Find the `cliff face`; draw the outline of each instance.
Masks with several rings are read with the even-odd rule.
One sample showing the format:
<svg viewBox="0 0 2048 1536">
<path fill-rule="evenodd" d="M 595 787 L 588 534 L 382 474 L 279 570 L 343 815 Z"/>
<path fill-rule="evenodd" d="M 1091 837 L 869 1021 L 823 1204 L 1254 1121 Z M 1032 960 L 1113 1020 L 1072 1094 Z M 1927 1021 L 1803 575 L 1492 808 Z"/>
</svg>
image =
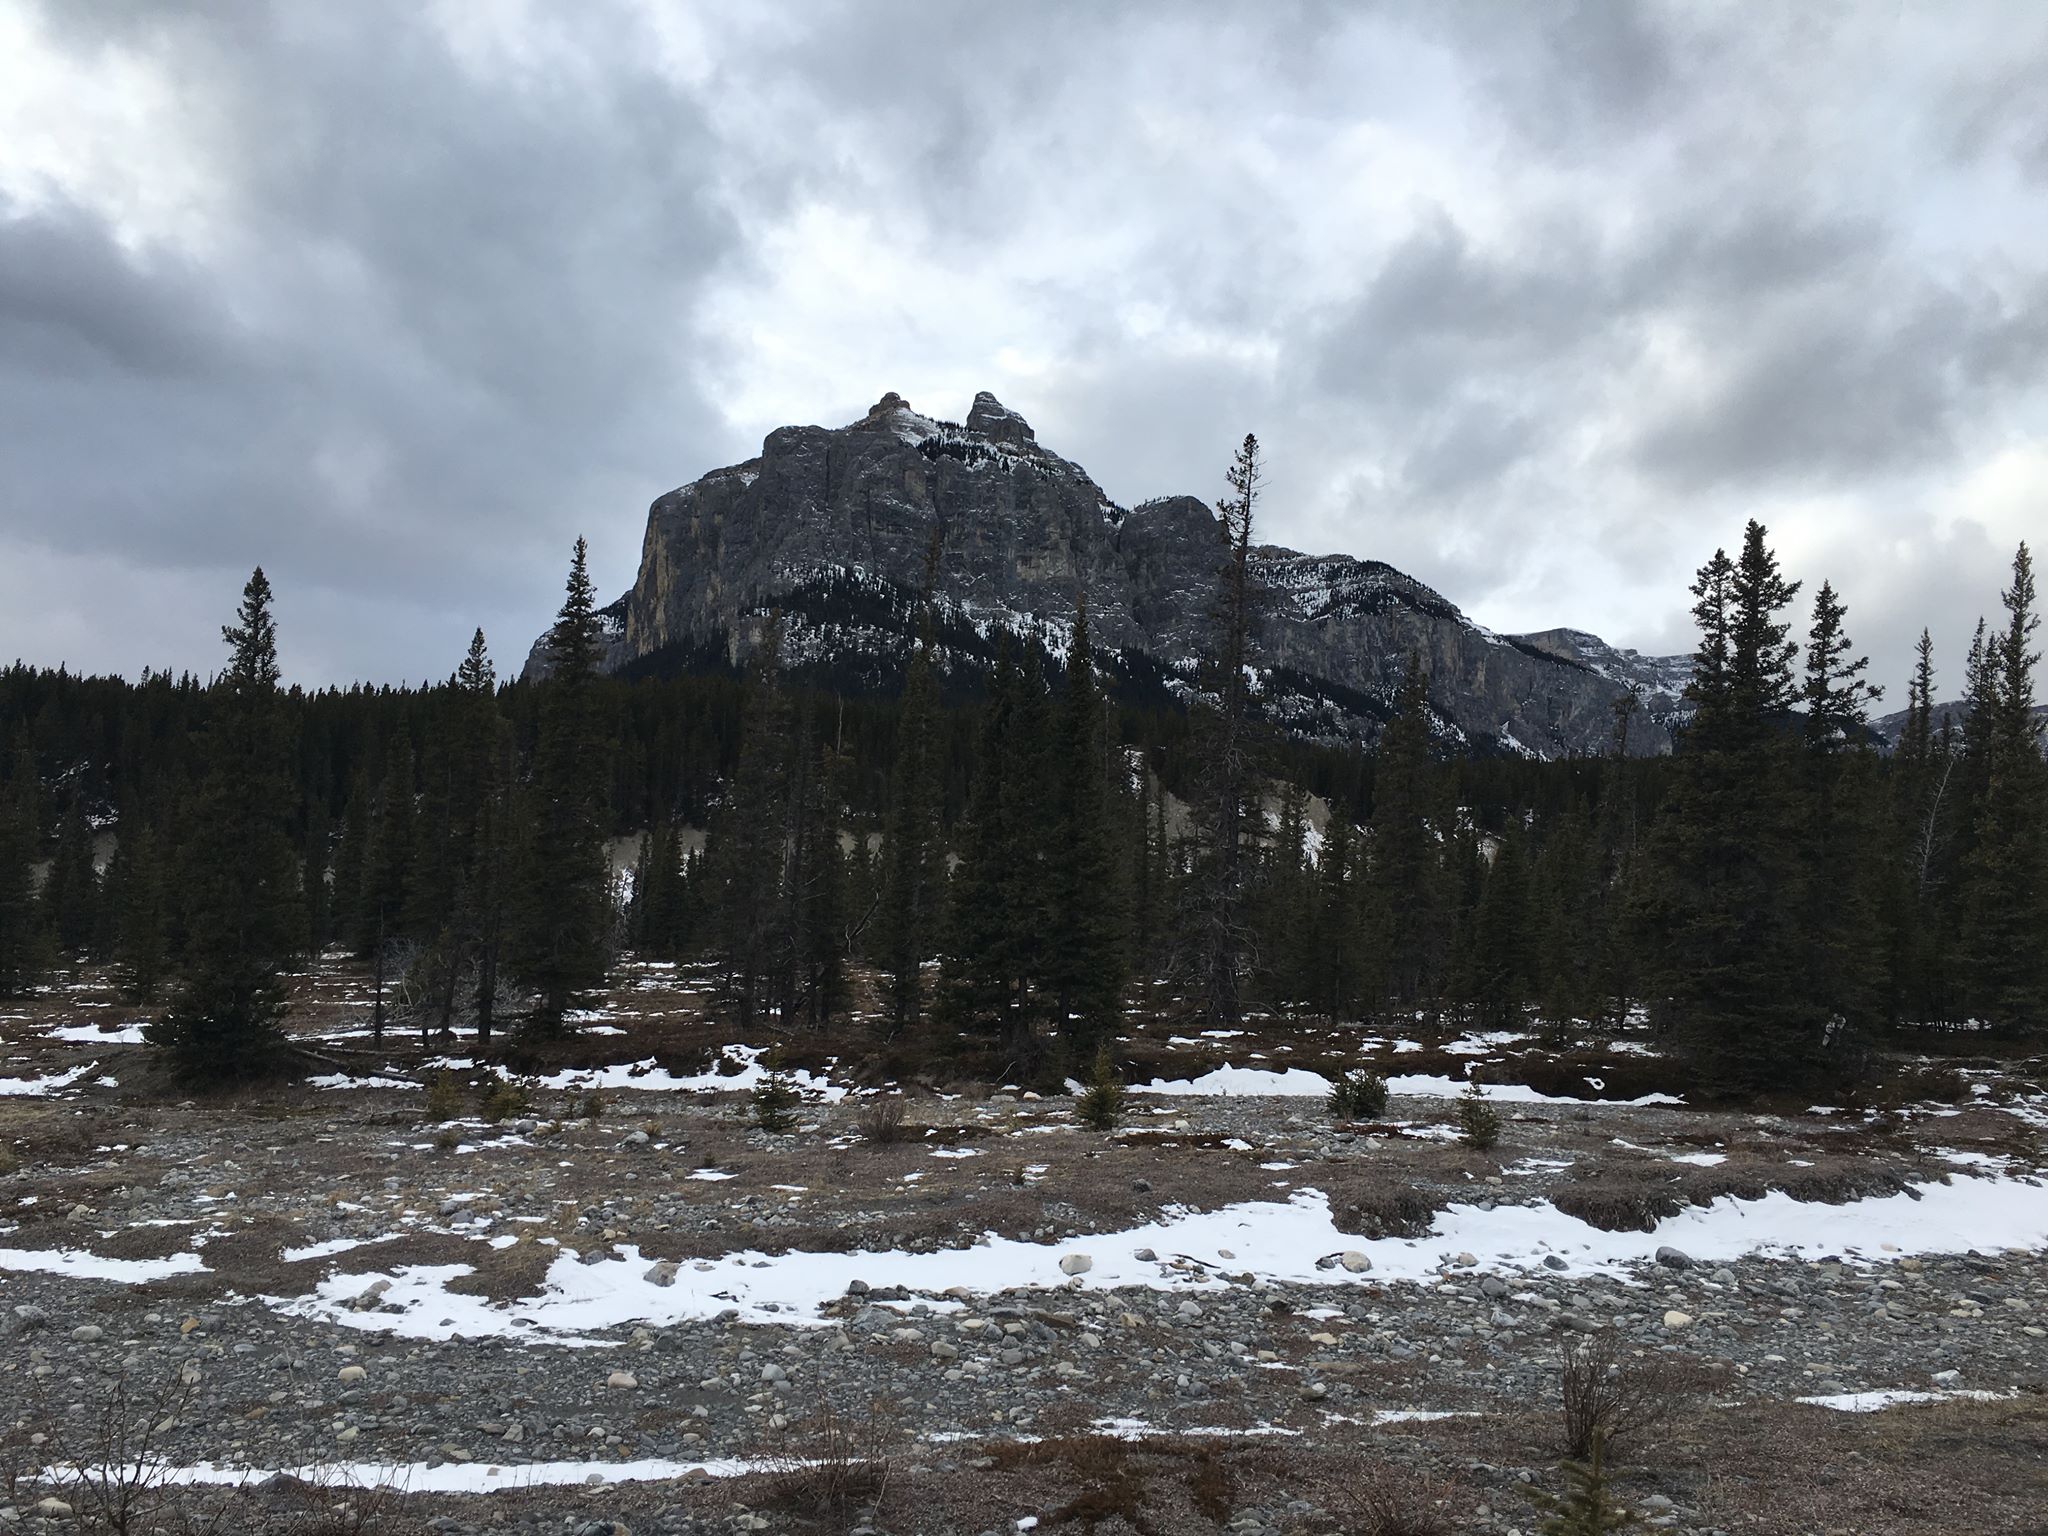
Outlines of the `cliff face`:
<svg viewBox="0 0 2048 1536">
<path fill-rule="evenodd" d="M 1123 677 L 1142 673 L 1182 692 L 1193 675 L 1222 548 L 1213 511 L 1193 496 L 1166 497 L 1127 510 L 1112 503 L 1080 467 L 1040 446 L 1026 421 L 983 392 L 962 426 L 925 418 L 892 392 L 847 428 L 783 427 L 767 436 L 759 456 L 663 495 L 651 507 L 638 578 L 620 602 L 608 668 L 660 666 L 661 658 L 720 652 L 738 662 L 772 611 L 782 615 L 790 660 L 845 676 L 892 673 L 911 640 L 915 599 L 932 575 L 949 667 L 978 665 L 1002 629 L 1061 648 L 1078 593 L 1086 592 L 1093 640 Z M 1423 656 L 1439 728 L 1449 744 L 1550 756 L 1610 749 L 1614 700 L 1637 680 L 1553 637 L 1503 638 L 1469 622 L 1442 596 L 1383 563 L 1264 547 L 1255 554 L 1267 612 L 1259 638 L 1262 695 L 1276 720 L 1311 735 L 1376 740 L 1411 650 Z M 1630 749 L 1665 751 L 1670 738 L 1659 720 L 1639 717 Z"/>
</svg>

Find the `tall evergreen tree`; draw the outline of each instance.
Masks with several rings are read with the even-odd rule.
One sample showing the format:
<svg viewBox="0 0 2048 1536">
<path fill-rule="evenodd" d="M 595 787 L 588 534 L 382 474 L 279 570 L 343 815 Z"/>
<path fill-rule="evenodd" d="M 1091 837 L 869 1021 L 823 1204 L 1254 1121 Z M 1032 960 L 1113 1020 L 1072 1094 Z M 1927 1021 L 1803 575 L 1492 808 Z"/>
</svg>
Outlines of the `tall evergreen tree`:
<svg viewBox="0 0 2048 1536">
<path fill-rule="evenodd" d="M 75 964 L 91 949 L 98 920 L 100 884 L 94 865 L 92 839 L 79 796 L 74 793 L 59 826 L 55 849 L 42 894 L 46 926 L 53 949 L 65 962 Z"/>
<path fill-rule="evenodd" d="M 34 767 L 23 752 L 4 794 L 0 794 L 0 998 L 18 997 L 32 985 L 40 969 L 40 922 L 32 871 L 34 852 L 35 780 Z"/>
<path fill-rule="evenodd" d="M 1693 590 L 1701 640 L 1688 693 L 1695 712 L 1681 739 L 1672 794 L 1661 817 L 1651 922 L 1660 1018 L 1672 1028 L 1706 1092 L 1745 1093 L 1819 1075 L 1830 1063 L 1830 1013 L 1812 997 L 1799 919 L 1804 910 L 1799 787 L 1785 722 L 1795 690 L 1789 625 L 1779 617 L 1799 587 L 1783 578 L 1760 523 L 1749 522 L 1737 561 L 1719 551 L 1701 570 Z"/>
<path fill-rule="evenodd" d="M 188 1079 L 221 1081 L 257 1076 L 276 1069 L 286 1056 L 280 969 L 295 947 L 297 861 L 287 831 L 291 797 L 286 729 L 280 706 L 271 586 L 259 567 L 246 585 L 236 624 L 222 629 L 232 660 L 213 688 L 216 709 L 201 746 L 205 768 L 179 892 L 186 935 L 183 973 L 166 1014 L 149 1028 L 149 1039 L 169 1052 L 176 1070 Z"/>
<path fill-rule="evenodd" d="M 1103 704 L 1090 648 L 1085 593 L 1080 593 L 1071 630 L 1058 739 L 1056 821 L 1048 850 L 1050 902 L 1042 945 L 1044 981 L 1072 1070 L 1079 1073 L 1111 1034 L 1121 1014 L 1125 977 L 1120 880 L 1112 811 L 1113 746 L 1103 726 Z"/>
<path fill-rule="evenodd" d="M 2042 758 L 2042 724 L 2036 717 L 2032 670 L 2041 657 L 2032 645 L 2040 624 L 2029 546 L 2022 542 L 2014 556 L 2011 585 L 2000 594 L 2008 621 L 1985 646 L 1983 668 L 1989 680 L 1981 724 L 1973 713 L 1971 732 L 1980 732 L 1984 782 L 1970 858 L 1965 868 L 1967 929 L 1964 957 L 1969 1002 L 1979 1016 L 2004 1027 L 2034 1034 L 2048 1028 L 2048 766 Z"/>
<path fill-rule="evenodd" d="M 879 962 L 889 977 L 887 998 L 889 1030 L 892 1035 L 921 1020 L 927 1001 L 921 968 L 938 938 L 944 859 L 940 838 L 941 796 L 938 700 L 933 658 L 932 622 L 927 605 L 921 637 L 910 664 L 899 725 L 889 813 L 883 841 L 881 903 L 878 915 Z"/>
<path fill-rule="evenodd" d="M 1234 1027 L 1241 1019 L 1243 978 L 1254 957 L 1248 954 L 1251 934 L 1245 907 L 1257 811 L 1257 783 L 1249 673 L 1260 597 L 1251 560 L 1256 509 L 1264 478 L 1257 439 L 1248 433 L 1226 474 L 1228 492 L 1217 504 L 1220 556 L 1202 672 L 1203 694 L 1196 709 L 1192 742 L 1197 772 L 1191 812 L 1195 847 L 1187 890 L 1189 906 L 1187 933 L 1202 1015 L 1214 1027 Z"/>
<path fill-rule="evenodd" d="M 1369 931 L 1386 1004 L 1406 1014 L 1435 1002 L 1442 984 L 1449 937 L 1448 906 L 1440 855 L 1445 828 L 1431 770 L 1427 681 L 1418 656 L 1411 652 L 1392 718 L 1377 746 L 1369 869 Z"/>
<path fill-rule="evenodd" d="M 164 893 L 161 862 L 156 835 L 137 813 L 132 827 L 124 823 L 116 858 L 121 868 L 114 954 L 116 971 L 124 995 L 137 1002 L 154 1002 L 166 968 Z"/>
<path fill-rule="evenodd" d="M 514 970 L 537 994 L 530 1026 L 544 1036 L 562 1031 L 567 1013 L 604 982 L 608 971 L 612 907 L 605 839 L 608 772 L 598 720 L 598 668 L 602 655 L 602 629 L 587 568 L 587 546 L 580 537 L 574 547 L 564 603 L 544 644 L 546 675 L 539 689 L 538 730 L 527 808 L 517 919 Z"/>
<path fill-rule="evenodd" d="M 792 742 L 790 701 L 781 674 L 779 621 L 771 621 L 749 660 L 738 756 L 707 845 L 708 878 L 716 894 L 712 907 L 713 931 L 725 995 L 740 1028 L 751 1028 L 782 1001 L 790 956 L 785 895 L 790 828 Z"/>
<path fill-rule="evenodd" d="M 402 737 L 387 745 L 387 766 L 365 859 L 363 896 L 359 915 L 374 970 L 372 1037 L 381 1040 L 386 1021 L 385 991 L 391 954 L 406 903 L 406 876 L 412 857 L 414 823 L 414 782 L 410 742 Z"/>
</svg>

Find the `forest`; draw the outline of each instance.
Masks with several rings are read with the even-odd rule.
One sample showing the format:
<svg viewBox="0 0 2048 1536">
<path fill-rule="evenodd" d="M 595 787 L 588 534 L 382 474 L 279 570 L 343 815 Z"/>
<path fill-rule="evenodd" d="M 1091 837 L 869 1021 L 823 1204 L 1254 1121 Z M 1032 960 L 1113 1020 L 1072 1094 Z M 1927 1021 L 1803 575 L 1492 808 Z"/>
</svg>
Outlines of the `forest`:
<svg viewBox="0 0 2048 1536">
<path fill-rule="evenodd" d="M 714 660 L 672 677 L 607 678 L 580 540 L 541 682 L 499 680 L 480 631 L 445 683 L 303 692 L 279 677 L 272 592 L 260 569 L 248 583 L 219 676 L 86 677 L 14 664 L 0 678 L 0 996 L 31 992 L 89 964 L 111 966 L 129 997 L 159 1005 L 150 1036 L 191 1079 L 256 1078 L 288 1063 L 283 975 L 333 945 L 375 965 L 375 1027 L 472 1032 L 482 1051 L 561 1037 L 619 954 L 712 963 L 737 1030 L 863 1030 L 908 1039 L 960 1072 L 1053 1083 L 1094 1063 L 1133 1008 L 1229 1027 L 1249 1012 L 1418 1027 L 1534 1028 L 1562 1046 L 1645 1016 L 1706 1096 L 1738 1100 L 1784 1084 L 1850 1081 L 1886 1043 L 1968 1030 L 1974 1050 L 2037 1048 L 2048 1023 L 2048 779 L 2032 680 L 2039 615 L 2027 547 L 1963 661 L 1963 716 L 1938 720 L 1936 659 L 1923 633 L 1902 738 L 1889 750 L 1870 728 L 1871 687 L 1840 596 L 1822 582 L 1802 641 L 1786 616 L 1798 592 L 1757 523 L 1701 565 L 1692 592 L 1700 642 L 1673 755 L 1542 761 L 1446 754 L 1428 731 L 1428 678 L 1411 658 L 1393 720 L 1374 749 L 1289 739 L 1260 720 L 1255 675 L 1260 602 L 1251 542 L 1260 466 L 1248 439 L 1223 500 L 1211 653 L 1194 705 L 1114 696 L 1079 611 L 1062 655 L 1020 641 L 973 679 L 938 677 L 929 619 L 893 695 L 832 691 L 784 673 L 774 622 L 741 671 Z"/>
</svg>

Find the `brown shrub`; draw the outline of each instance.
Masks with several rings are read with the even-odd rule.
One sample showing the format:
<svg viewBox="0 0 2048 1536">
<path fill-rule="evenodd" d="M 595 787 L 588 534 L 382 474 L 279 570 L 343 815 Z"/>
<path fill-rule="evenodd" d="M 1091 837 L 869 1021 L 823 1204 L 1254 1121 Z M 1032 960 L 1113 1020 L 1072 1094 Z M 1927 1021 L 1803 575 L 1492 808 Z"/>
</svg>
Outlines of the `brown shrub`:
<svg viewBox="0 0 2048 1536">
<path fill-rule="evenodd" d="M 1453 1529 L 1451 1509 L 1452 1489 L 1448 1483 L 1390 1463 L 1375 1463 L 1362 1469 L 1348 1496 L 1354 1517 L 1354 1536 L 1448 1536 Z"/>
<path fill-rule="evenodd" d="M 1591 1456 L 1596 1436 L 1610 1448 L 1623 1438 L 1654 1428 L 1709 1385 L 1709 1375 L 1698 1365 L 1659 1355 L 1639 1360 L 1623 1356 L 1615 1333 L 1604 1329 L 1591 1335 L 1567 1333 L 1560 1336 L 1562 1429 L 1565 1455 L 1581 1462 Z"/>
<path fill-rule="evenodd" d="M 856 1129 L 863 1140 L 872 1145 L 888 1145 L 903 1141 L 905 1134 L 903 1099 L 897 1095 L 885 1095 L 869 1101 L 862 1107 L 856 1119 Z"/>
</svg>

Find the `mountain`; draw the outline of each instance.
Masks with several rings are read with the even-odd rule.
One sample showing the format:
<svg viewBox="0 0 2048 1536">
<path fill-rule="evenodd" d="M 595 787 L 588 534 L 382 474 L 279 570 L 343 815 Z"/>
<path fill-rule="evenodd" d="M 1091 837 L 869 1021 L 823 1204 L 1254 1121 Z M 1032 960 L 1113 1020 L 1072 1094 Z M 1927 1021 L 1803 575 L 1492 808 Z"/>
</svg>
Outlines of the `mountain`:
<svg viewBox="0 0 2048 1536">
<path fill-rule="evenodd" d="M 1040 445 L 1027 421 L 984 391 L 962 425 L 922 416 L 893 391 L 848 427 L 786 426 L 768 434 L 759 455 L 665 494 L 652 503 L 635 584 L 608 610 L 607 670 L 632 675 L 742 660 L 773 613 L 781 616 L 789 665 L 833 686 L 890 688 L 901 673 L 930 567 L 939 662 L 949 680 L 967 680 L 992 659 L 1004 631 L 1062 654 L 1078 594 L 1086 593 L 1093 642 L 1127 694 L 1190 695 L 1222 542 L 1213 509 L 1195 496 L 1169 496 L 1126 508 L 1113 503 L 1081 467 Z M 1664 752 L 1684 660 L 1639 657 L 1572 630 L 1503 637 L 1472 622 L 1439 593 L 1382 562 L 1263 546 L 1254 556 L 1268 611 L 1259 636 L 1259 695 L 1269 717 L 1305 737 L 1373 742 L 1388 718 L 1408 654 L 1418 652 L 1429 675 L 1434 725 L 1445 749 L 1551 757 L 1611 751 L 1616 700 L 1638 685 L 1648 693 L 1629 735 L 1631 752 Z"/>
</svg>

